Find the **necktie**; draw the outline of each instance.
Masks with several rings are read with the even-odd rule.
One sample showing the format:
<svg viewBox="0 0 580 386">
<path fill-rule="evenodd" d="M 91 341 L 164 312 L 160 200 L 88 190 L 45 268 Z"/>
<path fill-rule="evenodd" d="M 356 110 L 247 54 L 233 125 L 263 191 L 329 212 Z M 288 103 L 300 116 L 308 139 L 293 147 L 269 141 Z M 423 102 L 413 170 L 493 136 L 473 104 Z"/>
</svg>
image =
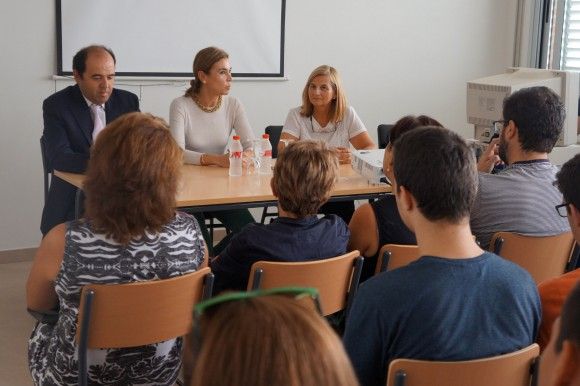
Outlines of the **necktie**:
<svg viewBox="0 0 580 386">
<path fill-rule="evenodd" d="M 104 109 L 99 105 L 93 104 L 90 106 L 92 117 L 93 117 L 94 127 L 92 137 L 93 135 L 93 142 L 95 141 L 98 135 L 103 129 L 105 126 L 105 118 Z"/>
</svg>

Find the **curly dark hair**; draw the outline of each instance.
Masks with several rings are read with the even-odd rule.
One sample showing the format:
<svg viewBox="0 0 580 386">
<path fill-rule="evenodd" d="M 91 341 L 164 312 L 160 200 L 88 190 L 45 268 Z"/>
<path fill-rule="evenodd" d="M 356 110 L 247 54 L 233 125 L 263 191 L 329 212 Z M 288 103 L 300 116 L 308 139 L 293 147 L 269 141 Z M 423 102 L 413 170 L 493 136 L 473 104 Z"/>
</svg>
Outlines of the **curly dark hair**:
<svg viewBox="0 0 580 386">
<path fill-rule="evenodd" d="M 566 114 L 564 105 L 557 94 L 549 88 L 542 86 L 525 88 L 515 92 L 506 98 L 503 103 L 503 117 L 505 121 L 513 121 L 517 127 L 519 139 L 522 150 L 526 151 L 541 152 L 551 152 L 559 137 L 563 129 Z"/>
<path fill-rule="evenodd" d="M 565 163 L 557 174 L 555 184 L 563 195 L 564 201 L 573 204 L 576 208 L 580 209 L 580 154 L 578 154 Z"/>
</svg>

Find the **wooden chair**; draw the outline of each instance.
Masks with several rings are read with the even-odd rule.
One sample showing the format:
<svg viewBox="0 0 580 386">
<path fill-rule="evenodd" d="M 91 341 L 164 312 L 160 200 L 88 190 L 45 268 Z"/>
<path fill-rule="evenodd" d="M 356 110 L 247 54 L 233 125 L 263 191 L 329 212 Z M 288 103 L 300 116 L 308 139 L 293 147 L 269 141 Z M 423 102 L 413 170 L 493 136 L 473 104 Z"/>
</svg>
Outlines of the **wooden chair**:
<svg viewBox="0 0 580 386">
<path fill-rule="evenodd" d="M 535 343 L 527 347 L 512 353 L 482 359 L 463 361 L 449 362 L 403 359 L 397 359 L 391 362 L 389 366 L 387 381 L 387 386 L 522 386 L 529 386 L 532 378 L 535 374 L 535 360 L 539 354 L 539 346 Z"/>
<path fill-rule="evenodd" d="M 78 343 L 79 385 L 87 385 L 87 350 L 99 348 L 118 348 L 133 347 L 156 343 L 186 335 L 191 331 L 193 308 L 196 303 L 212 295 L 213 275 L 208 267 L 195 272 L 170 279 L 120 284 L 93 284 L 83 287 L 81 294 L 81 301 L 78 319 L 76 339 Z"/>
<path fill-rule="evenodd" d="M 379 252 L 375 273 L 376 274 L 383 272 L 392 270 L 406 265 L 416 260 L 420 257 L 417 245 L 385 244 L 387 245 L 382 246 Z"/>
<path fill-rule="evenodd" d="M 490 245 L 494 253 L 521 266 L 529 272 L 537 284 L 543 281 L 560 275 L 564 273 L 574 247 L 574 241 L 572 233 L 568 232 L 553 236 L 538 237 L 526 236 L 509 232 L 497 232 L 492 238 Z"/>
<path fill-rule="evenodd" d="M 303 262 L 279 262 L 261 261 L 255 262 L 252 266 L 247 289 L 266 289 L 278 287 L 296 286 L 301 287 L 313 287 L 319 290 L 322 311 L 323 315 L 329 315 L 339 311 L 345 309 L 347 314 L 358 287 L 363 261 L 364 259 L 357 250 L 334 258 Z"/>
</svg>

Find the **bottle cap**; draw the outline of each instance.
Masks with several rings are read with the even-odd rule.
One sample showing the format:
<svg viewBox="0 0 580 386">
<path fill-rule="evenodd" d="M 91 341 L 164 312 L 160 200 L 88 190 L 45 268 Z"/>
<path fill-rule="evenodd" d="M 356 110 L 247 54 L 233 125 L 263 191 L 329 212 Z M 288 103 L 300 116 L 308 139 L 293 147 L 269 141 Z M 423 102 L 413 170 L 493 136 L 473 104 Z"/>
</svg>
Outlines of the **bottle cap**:
<svg viewBox="0 0 580 386">
<path fill-rule="evenodd" d="M 265 134 L 267 133 L 263 134 L 262 133 L 262 138 L 265 139 L 269 139 L 269 134 Z"/>
<path fill-rule="evenodd" d="M 240 136 L 236 135 L 234 135 L 233 138 L 233 140 L 240 140 Z"/>
</svg>

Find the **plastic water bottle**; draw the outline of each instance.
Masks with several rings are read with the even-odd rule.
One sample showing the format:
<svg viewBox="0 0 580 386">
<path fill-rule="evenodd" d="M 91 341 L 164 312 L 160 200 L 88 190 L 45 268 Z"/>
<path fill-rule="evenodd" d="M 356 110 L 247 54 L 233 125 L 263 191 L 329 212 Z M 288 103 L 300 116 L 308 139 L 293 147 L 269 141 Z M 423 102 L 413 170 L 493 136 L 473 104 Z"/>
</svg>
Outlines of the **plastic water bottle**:
<svg viewBox="0 0 580 386">
<path fill-rule="evenodd" d="M 260 165 L 259 174 L 271 174 L 272 172 L 271 168 L 272 152 L 272 147 L 269 138 L 269 134 L 263 134 L 261 142 L 261 150 Z"/>
<path fill-rule="evenodd" d="M 235 135 L 231 144 L 229 154 L 229 176 L 242 176 L 242 158 L 243 148 L 241 144 L 239 136 Z"/>
</svg>

